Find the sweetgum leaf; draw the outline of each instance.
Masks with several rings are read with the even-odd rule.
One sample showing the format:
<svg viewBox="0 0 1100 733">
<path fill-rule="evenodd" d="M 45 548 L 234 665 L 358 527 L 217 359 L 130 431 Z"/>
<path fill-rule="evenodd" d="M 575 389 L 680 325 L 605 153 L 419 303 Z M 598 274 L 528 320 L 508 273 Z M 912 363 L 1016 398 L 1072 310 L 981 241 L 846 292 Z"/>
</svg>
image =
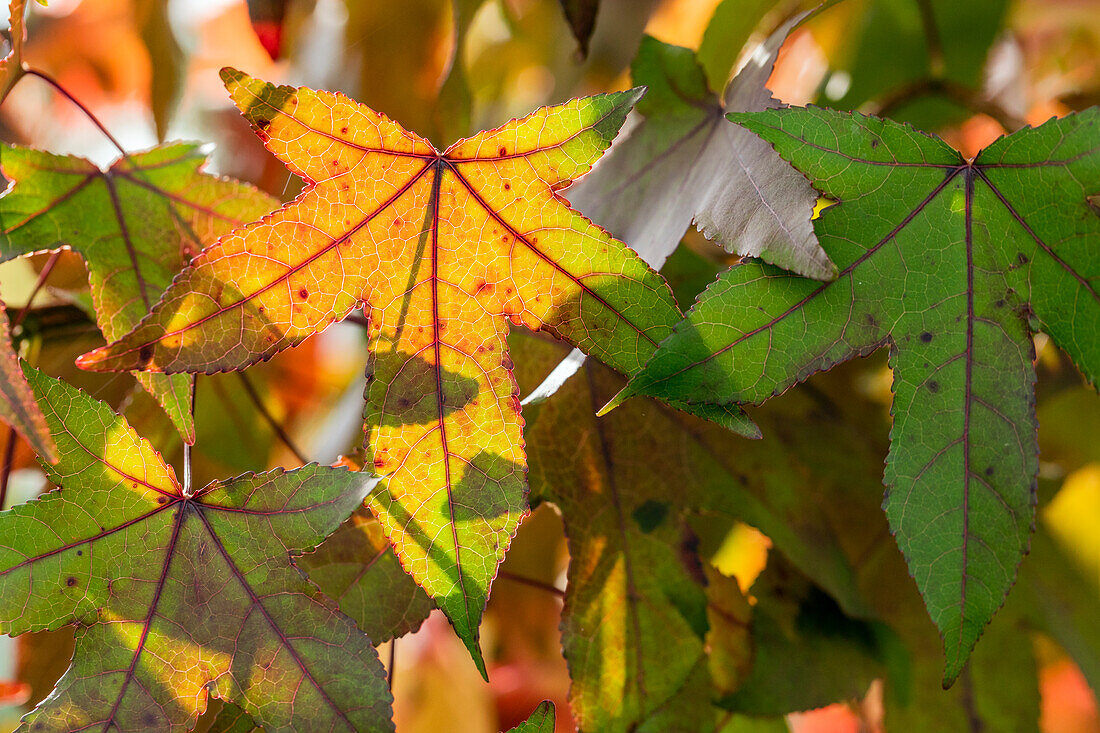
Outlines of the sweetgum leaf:
<svg viewBox="0 0 1100 733">
<path fill-rule="evenodd" d="M 1100 366 L 1100 258 L 1096 257 L 1100 218 L 1088 200 L 1100 187 L 1100 110 L 1092 109 L 1002 138 L 967 162 L 940 140 L 887 120 L 810 108 L 733 116 L 770 142 L 826 195 L 840 201 L 815 221 L 819 240 L 842 271 L 835 281 L 823 284 L 786 276 L 763 264 L 734 266 L 701 296 L 689 316 L 612 404 L 637 391 L 682 402 L 700 399 L 760 403 L 819 370 L 889 344 L 894 380 L 892 441 L 885 474 L 887 516 L 943 641 L 946 654 L 945 685 L 956 679 L 971 649 L 1012 586 L 1033 524 L 1037 459 L 1032 331 L 1042 328 L 1095 386 Z"/>
<path fill-rule="evenodd" d="M 103 171 L 84 158 L 46 153 L 33 149 L 0 145 L 0 171 L 13 182 L 0 199 L 0 261 L 66 246 L 82 254 L 87 264 L 97 323 L 108 340 L 119 338 L 136 325 L 192 255 L 224 233 L 275 208 L 277 201 L 251 186 L 219 178 L 200 172 L 207 158 L 196 144 L 174 143 L 127 155 Z M 138 379 L 157 399 L 188 443 L 194 442 L 190 378 L 140 373 Z"/>
<path fill-rule="evenodd" d="M 351 617 L 376 645 L 417 630 L 432 610 L 432 602 L 402 568 L 378 521 L 365 508 L 361 508 L 314 552 L 303 556 L 295 562 L 324 593 L 338 602 L 341 611 Z"/>
<path fill-rule="evenodd" d="M 546 700 L 538 705 L 526 721 L 511 729 L 508 733 L 552 733 L 555 729 L 555 707 L 552 701 Z"/>
<path fill-rule="evenodd" d="M 768 566 L 752 587 L 751 592 L 756 601 L 752 609 L 752 666 L 747 677 L 735 691 L 719 700 L 718 705 L 746 714 L 757 716 L 772 716 L 818 708 L 835 702 L 862 697 L 873 679 L 884 676 L 885 647 L 893 636 L 884 624 L 852 619 L 844 615 L 835 601 L 793 570 L 782 558 L 770 557 Z"/>
<path fill-rule="evenodd" d="M 21 730 L 70 730 L 79 728 L 185 730 L 192 727 L 210 695 L 239 703 L 251 717 L 271 730 L 390 730 L 390 699 L 380 662 L 368 638 L 293 567 L 289 553 L 315 547 L 360 504 L 373 483 L 365 474 L 314 465 L 215 482 L 188 496 L 158 454 L 108 407 L 67 384 L 27 368 L 27 374 L 59 449 L 59 463 L 45 466 L 49 479 L 62 488 L 0 515 L 0 631 L 16 634 L 77 623 L 77 646 L 72 665 L 52 694 L 25 718 Z"/>
<path fill-rule="evenodd" d="M 807 181 L 764 142 L 724 118 L 725 112 L 754 111 L 781 106 L 765 86 L 779 50 L 791 29 L 809 14 L 803 13 L 790 18 L 766 40 L 727 87 L 721 100 L 709 90 L 703 70 L 691 49 L 666 44 L 646 36 L 632 65 L 633 81 L 650 89 L 628 122 L 628 129 L 594 170 L 566 193 L 573 205 L 623 239 L 654 267 L 660 267 L 693 221 L 702 233 L 731 252 L 760 257 L 784 268 L 818 279 L 831 279 L 837 272 L 818 244 L 810 220 L 817 195 Z"/>
<path fill-rule="evenodd" d="M 493 576 L 526 507 L 525 465 L 517 391 L 505 340 L 508 321 L 551 332 L 628 374 L 636 372 L 680 317 L 665 281 L 619 242 L 568 207 L 555 191 L 586 171 L 609 144 L 641 90 L 584 98 L 549 108 L 454 144 L 443 153 L 383 116 L 338 94 L 276 86 L 227 68 L 222 74 L 233 99 L 271 150 L 308 184 L 299 198 L 266 218 L 223 238 L 196 257 L 147 318 L 122 340 L 81 357 L 80 365 L 98 370 L 205 371 L 240 369 L 304 340 L 367 303 L 371 355 L 366 393 L 367 464 L 386 480 L 368 499 L 406 569 L 445 612 L 484 673 L 476 632 Z M 700 404 L 699 411 L 732 421 L 739 411 Z"/>
<path fill-rule="evenodd" d="M 702 521 L 729 526 L 738 518 L 763 530 L 781 551 L 820 582 L 851 615 L 868 614 L 842 548 L 818 527 L 821 510 L 807 495 L 833 484 L 859 484 L 852 462 L 879 464 L 879 456 L 865 450 L 860 432 L 841 429 L 810 402 L 789 401 L 763 425 L 781 436 L 770 441 L 743 441 L 720 428 L 650 401 L 635 401 L 599 420 L 592 411 L 619 389 L 623 379 L 605 367 L 590 362 L 552 398 L 525 411 L 533 496 L 554 503 L 562 513 L 571 558 L 562 624 L 564 653 L 571 672 L 571 705 L 583 730 L 696 730 L 712 719 L 711 700 L 737 684 L 720 678 L 745 653 L 736 650 L 735 625 L 719 623 L 732 615 L 724 599 L 730 590 L 708 576 L 698 557 L 695 524 Z M 553 365 L 565 348 L 516 334 L 511 350 L 523 368 L 521 383 L 538 379 L 530 364 Z M 731 662 L 712 673 L 705 651 Z M 863 483 L 877 487 L 876 472 L 870 472 Z"/>
<path fill-rule="evenodd" d="M 50 462 L 56 461 L 56 447 L 32 392 L 23 375 L 19 358 L 13 348 L 8 321 L 4 304 L 0 300 L 0 419 L 18 431 L 37 453 Z"/>
</svg>

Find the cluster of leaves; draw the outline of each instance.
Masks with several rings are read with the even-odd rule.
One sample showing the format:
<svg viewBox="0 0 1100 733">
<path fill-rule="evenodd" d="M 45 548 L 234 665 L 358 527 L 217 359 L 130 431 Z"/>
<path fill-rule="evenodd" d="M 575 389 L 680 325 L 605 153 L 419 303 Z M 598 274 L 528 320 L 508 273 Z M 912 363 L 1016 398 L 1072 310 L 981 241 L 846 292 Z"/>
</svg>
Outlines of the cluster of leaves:
<svg viewBox="0 0 1100 733">
<path fill-rule="evenodd" d="M 1093 385 L 1100 370 L 1100 115 L 1095 108 L 1008 135 L 968 161 L 940 139 L 887 119 L 818 108 L 784 108 L 764 86 L 785 38 L 808 14 L 782 22 L 730 79 L 734 57 L 770 4 L 739 17 L 725 0 L 697 53 L 645 37 L 631 71 L 638 88 L 551 105 L 441 150 L 384 115 L 337 93 L 274 85 L 229 68 L 221 73 L 231 98 L 267 148 L 306 184 L 285 206 L 250 186 L 206 174 L 196 145 L 176 143 L 124 155 L 104 171 L 81 158 L 4 145 L 0 167 L 12 184 L 0 201 L 0 261 L 69 247 L 87 263 L 91 301 L 80 301 L 109 343 L 78 358 L 83 369 L 133 373 L 188 446 L 196 442 L 195 376 L 247 369 L 351 316 L 364 321 L 369 349 L 362 449 L 333 467 L 310 464 L 193 486 L 187 447 L 182 480 L 126 418 L 80 390 L 19 362 L 5 318 L 0 329 L 0 415 L 33 445 L 55 490 L 0 515 L 0 631 L 12 634 L 77 625 L 76 655 L 54 692 L 23 720 L 25 730 L 193 728 L 212 696 L 223 702 L 215 730 L 392 730 L 391 695 L 374 645 L 416 630 L 434 607 L 444 612 L 484 677 L 479 626 L 498 567 L 531 504 L 549 502 L 562 514 L 571 559 L 561 627 L 574 717 L 583 730 L 784 730 L 783 714 L 861 696 L 874 678 L 889 678 L 892 719 L 920 725 L 930 681 L 941 672 L 928 637 L 943 639 L 945 688 L 966 673 L 965 691 L 941 692 L 950 716 L 1035 719 L 1034 684 L 1011 700 L 991 672 L 1006 648 L 1035 670 L 1018 640 L 974 646 L 1016 583 L 1003 617 L 1057 638 L 1097 684 L 1100 629 L 1072 593 L 1086 587 L 1036 520 L 1038 459 L 1033 333 L 1047 333 Z M 875 409 L 851 395 L 792 393 L 750 416 L 743 412 L 819 372 L 886 346 L 894 377 L 885 516 L 878 509 L 879 476 L 866 470 L 880 449 L 852 417 Z M 707 561 L 736 521 L 760 529 L 777 550 L 750 593 Z M 592 357 L 548 399 L 521 405 L 519 398 L 567 355 L 563 345 L 511 326 L 544 332 Z M 690 224 L 743 260 L 723 271 L 677 246 Z M 21 58 L 23 2 L 12 2 L 13 50 L 0 66 L 4 93 L 28 71 Z M 593 28 L 595 3 L 561 2 L 583 52 Z M 1017 571 L 1030 543 L 1064 581 Z M 552 731 L 555 709 L 544 703 L 519 730 Z M 684 315 L 680 307 L 718 275 Z M 814 219 L 819 196 L 833 204 Z"/>
</svg>

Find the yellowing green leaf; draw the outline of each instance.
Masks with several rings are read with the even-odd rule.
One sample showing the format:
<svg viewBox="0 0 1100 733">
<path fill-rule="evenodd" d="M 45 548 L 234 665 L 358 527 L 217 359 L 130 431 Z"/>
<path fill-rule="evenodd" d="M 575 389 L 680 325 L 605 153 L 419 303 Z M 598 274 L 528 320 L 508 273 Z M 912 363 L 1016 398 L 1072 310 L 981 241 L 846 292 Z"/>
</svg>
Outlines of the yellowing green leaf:
<svg viewBox="0 0 1100 733">
<path fill-rule="evenodd" d="M 16 634 L 77 623 L 77 646 L 72 665 L 52 695 L 24 719 L 22 730 L 72 730 L 86 728 L 183 731 L 192 727 L 210 695 L 239 703 L 253 719 L 274 730 L 390 730 L 390 697 L 378 657 L 366 636 L 292 566 L 289 553 L 314 547 L 359 505 L 373 482 L 363 474 L 313 465 L 211 483 L 193 494 L 186 493 L 152 447 L 105 405 L 64 383 L 28 369 L 28 376 L 58 447 L 60 462 L 45 469 L 60 489 L 0 514 L 0 631 Z"/>
<path fill-rule="evenodd" d="M 494 572 L 526 507 L 521 417 L 506 339 L 508 321 L 553 333 L 628 374 L 637 371 L 678 319 L 678 310 L 664 281 L 625 247 L 565 205 L 556 191 L 586 171 L 611 141 L 640 90 L 573 100 L 456 143 L 442 153 L 389 119 L 338 94 L 272 85 L 227 68 L 222 75 L 236 103 L 272 152 L 308 183 L 301 197 L 262 220 L 222 238 L 198 256 L 147 318 L 120 341 L 81 357 L 80 365 L 98 370 L 213 371 L 243 368 L 310 337 L 365 303 L 368 307 L 371 356 L 366 394 L 367 467 L 386 479 L 368 500 L 405 567 L 448 616 L 480 666 L 477 629 Z"/>
<path fill-rule="evenodd" d="M 27 148 L 0 146 L 0 171 L 15 183 L 0 198 L 0 261 L 66 246 L 81 254 L 87 264 L 97 323 L 108 340 L 118 338 L 134 327 L 192 256 L 222 234 L 274 208 L 278 202 L 253 187 L 201 173 L 205 157 L 196 144 L 175 143 L 127 155 L 103 171 L 84 158 L 51 154 Z M 142 374 L 137 377 L 164 408 L 187 442 L 195 441 L 189 377 Z"/>
</svg>

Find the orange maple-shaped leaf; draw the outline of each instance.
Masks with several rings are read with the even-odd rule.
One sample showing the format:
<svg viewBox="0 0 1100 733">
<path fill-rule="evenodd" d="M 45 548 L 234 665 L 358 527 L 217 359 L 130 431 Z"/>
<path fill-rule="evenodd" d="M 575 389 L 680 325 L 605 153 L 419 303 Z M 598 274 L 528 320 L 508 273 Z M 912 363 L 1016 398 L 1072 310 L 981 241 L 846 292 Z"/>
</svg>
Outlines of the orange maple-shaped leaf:
<svg viewBox="0 0 1100 733">
<path fill-rule="evenodd" d="M 526 508 L 525 458 L 516 386 L 506 345 L 508 321 L 551 332 L 627 374 L 635 374 L 680 317 L 665 281 L 622 244 L 569 207 L 555 192 L 586 172 L 612 140 L 642 89 L 591 97 L 548 108 L 457 143 L 442 153 L 384 116 L 339 94 L 276 86 L 227 68 L 222 74 L 233 99 L 271 151 L 308 182 L 299 198 L 258 222 L 224 237 L 202 252 L 169 289 L 150 315 L 122 340 L 81 357 L 80 366 L 99 370 L 214 371 L 243 368 L 315 334 L 365 302 L 369 308 L 371 359 L 366 397 L 367 467 L 388 478 L 368 499 L 405 567 L 445 612 L 479 664 L 477 628 L 496 568 Z"/>
</svg>

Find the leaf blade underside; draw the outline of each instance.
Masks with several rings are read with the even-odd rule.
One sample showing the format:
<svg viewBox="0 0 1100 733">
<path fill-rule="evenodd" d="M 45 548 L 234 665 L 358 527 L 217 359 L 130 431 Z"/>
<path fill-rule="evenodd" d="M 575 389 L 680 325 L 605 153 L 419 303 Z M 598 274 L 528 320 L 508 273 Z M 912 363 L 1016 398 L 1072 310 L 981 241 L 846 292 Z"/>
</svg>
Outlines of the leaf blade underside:
<svg viewBox="0 0 1100 733">
<path fill-rule="evenodd" d="M 1096 143 L 1098 112 L 1091 110 L 1002 138 L 969 163 L 939 140 L 889 121 L 812 108 L 741 115 L 732 117 L 770 142 L 826 195 L 838 201 L 815 222 L 820 241 L 841 271 L 836 281 L 824 284 L 786 277 L 766 265 L 748 264 L 733 268 L 702 295 L 687 319 L 613 405 L 635 391 L 689 401 L 696 395 L 759 404 L 822 369 L 889 344 L 894 378 L 894 423 L 884 481 L 888 490 L 883 507 L 946 647 L 945 685 L 956 679 L 970 650 L 1012 586 L 1033 524 L 1037 453 L 1031 332 L 1041 326 L 1095 385 L 1100 359 L 1100 260 L 1094 255 L 1100 222 L 1087 200 L 1100 187 L 1100 147 Z"/>
<path fill-rule="evenodd" d="M 72 665 L 51 695 L 23 719 L 22 731 L 84 728 L 188 730 L 205 708 L 209 694 L 238 703 L 271 730 L 300 729 L 319 724 L 340 730 L 390 729 L 390 700 L 380 662 L 369 640 L 290 564 L 290 551 L 315 546 L 361 502 L 371 483 L 365 475 L 313 465 L 213 483 L 187 497 L 157 453 L 110 409 L 67 384 L 28 369 L 28 375 L 59 447 L 60 461 L 46 470 L 62 488 L 0 515 L 4 539 L 0 549 L 0 627 L 9 634 L 78 623 L 77 648 Z"/>
<path fill-rule="evenodd" d="M 756 111 L 782 106 L 765 86 L 779 51 L 789 32 L 810 14 L 802 12 L 788 19 L 755 50 L 745 67 L 727 85 L 721 99 L 710 90 L 700 61 L 690 49 L 669 45 L 646 35 L 631 68 L 634 83 L 651 89 L 627 122 L 628 129 L 591 173 L 565 193 L 574 206 L 624 240 L 654 267 L 660 267 L 678 244 L 690 224 L 731 253 L 757 257 L 794 272 L 825 281 L 834 277 L 837 271 L 816 240 L 810 220 L 817 195 L 807 181 L 763 141 L 725 118 L 725 113 Z"/>
<path fill-rule="evenodd" d="M 256 223 L 223 238 L 199 255 L 147 318 L 121 341 L 81 357 L 80 366 L 102 370 L 213 371 L 241 368 L 298 343 L 365 304 L 369 306 L 370 357 L 366 393 L 367 465 L 387 480 L 368 498 L 404 566 L 445 612 L 483 671 L 476 629 L 497 567 L 526 507 L 525 465 L 517 391 L 505 340 L 508 321 L 555 334 L 626 373 L 635 373 L 680 316 L 663 279 L 605 232 L 567 207 L 555 191 L 586 171 L 609 144 L 641 90 L 587 98 L 552 107 L 459 142 L 442 152 L 383 116 L 338 94 L 274 86 L 227 68 L 222 74 L 232 97 L 269 149 L 308 183 L 301 197 Z"/>
<path fill-rule="evenodd" d="M 77 156 L 57 155 L 28 148 L 0 146 L 0 168 L 12 183 L 0 199 L 0 261 L 67 246 L 82 255 L 87 265 L 97 323 L 108 342 L 124 335 L 150 310 L 158 294 L 164 290 L 194 254 L 222 234 L 273 209 L 279 202 L 250 186 L 200 172 L 207 159 L 197 144 L 173 143 L 126 155 L 104 170 Z M 187 377 L 138 373 L 137 380 L 155 396 L 188 443 L 194 442 L 190 381 Z"/>
</svg>

